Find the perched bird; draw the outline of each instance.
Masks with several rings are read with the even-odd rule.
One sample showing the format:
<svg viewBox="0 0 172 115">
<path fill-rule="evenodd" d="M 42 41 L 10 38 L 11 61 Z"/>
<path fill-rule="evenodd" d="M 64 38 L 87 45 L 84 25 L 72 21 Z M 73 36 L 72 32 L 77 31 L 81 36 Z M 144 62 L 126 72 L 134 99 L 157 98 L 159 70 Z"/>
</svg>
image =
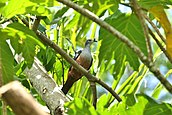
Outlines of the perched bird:
<svg viewBox="0 0 172 115">
<path fill-rule="evenodd" d="M 90 47 L 93 42 L 96 42 L 95 38 L 94 40 L 88 39 L 85 44 L 85 48 L 81 51 L 80 51 L 78 55 L 74 58 L 77 63 L 86 69 L 89 70 L 92 64 L 92 59 L 93 61 L 92 57 Z M 76 69 L 72 66 L 71 66 L 68 72 L 68 77 L 65 84 L 63 85 L 62 90 L 64 94 L 68 94 L 67 93 L 74 83 L 82 77 L 83 75 L 80 71 Z"/>
</svg>

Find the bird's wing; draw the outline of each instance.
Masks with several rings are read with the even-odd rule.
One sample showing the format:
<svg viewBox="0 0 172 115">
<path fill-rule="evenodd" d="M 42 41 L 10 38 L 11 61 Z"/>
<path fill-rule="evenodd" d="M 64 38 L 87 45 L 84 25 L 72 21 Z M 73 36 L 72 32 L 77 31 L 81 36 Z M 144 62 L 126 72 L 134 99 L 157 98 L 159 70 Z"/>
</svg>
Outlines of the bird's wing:
<svg viewBox="0 0 172 115">
<path fill-rule="evenodd" d="M 80 51 L 76 51 L 75 54 L 74 58 L 72 59 L 76 60 L 79 56 L 81 54 L 82 50 L 78 50 Z M 72 66 L 70 66 L 69 71 L 71 70 Z"/>
<path fill-rule="evenodd" d="M 90 65 L 88 69 L 89 70 L 92 65 L 93 59 L 92 57 Z"/>
<path fill-rule="evenodd" d="M 74 60 L 76 60 L 81 53 L 83 51 L 81 50 L 75 52 Z"/>
</svg>

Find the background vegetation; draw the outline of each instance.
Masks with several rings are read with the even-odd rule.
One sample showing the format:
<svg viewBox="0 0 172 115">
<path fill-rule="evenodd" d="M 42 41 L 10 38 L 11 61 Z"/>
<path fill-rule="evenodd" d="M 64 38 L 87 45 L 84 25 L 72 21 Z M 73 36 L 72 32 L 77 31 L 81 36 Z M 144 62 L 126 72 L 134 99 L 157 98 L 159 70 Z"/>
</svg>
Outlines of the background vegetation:
<svg viewBox="0 0 172 115">
<path fill-rule="evenodd" d="M 34 57 L 37 57 L 41 62 L 49 75 L 51 75 L 58 85 L 62 85 L 67 78 L 67 74 L 70 64 L 63 57 L 51 47 L 41 40 L 41 39 L 36 33 L 37 27 L 35 31 L 32 26 L 37 18 L 41 19 L 38 30 L 62 49 L 71 57 L 74 57 L 76 51 L 83 48 L 86 39 L 95 38 L 99 42 L 92 44 L 93 64 L 90 70 L 91 74 L 100 79 L 110 86 L 123 99 L 120 103 L 106 90 L 97 83 L 97 107 L 95 110 L 92 104 L 94 100 L 92 99 L 93 93 L 90 87 L 89 81 L 84 77 L 76 83 L 68 93 L 73 100 L 65 104 L 68 114 L 94 114 L 100 115 L 98 114 L 114 115 L 118 114 L 123 115 L 134 114 L 139 115 L 143 114 L 148 115 L 152 114 L 165 115 L 170 115 L 172 112 L 172 94 L 172 85 L 168 82 L 172 82 L 172 28 L 171 24 L 172 20 L 171 0 L 138 0 L 140 1 L 130 0 L 73 0 L 73 2 L 83 8 L 87 9 L 109 24 L 121 33 L 115 36 L 112 32 L 101 26 L 93 19 L 78 12 L 64 4 L 63 0 L 0 0 L 0 22 L 1 26 L 0 31 L 0 76 L 1 86 L 6 84 L 14 80 L 17 80 L 21 82 L 39 103 L 45 106 L 46 104 L 31 84 L 27 76 L 23 71 L 27 68 L 31 68 L 34 61 Z M 19 63 L 15 57 L 20 54 L 22 54 L 23 60 Z M 120 39 L 124 37 L 121 34 L 127 37 L 127 40 L 133 43 L 132 46 L 129 42 Z M 10 107 L 7 107 L 9 115 L 13 113 Z M 28 22 L 28 26 L 24 21 Z M 2 105 L 0 110 L 2 111 Z"/>
</svg>

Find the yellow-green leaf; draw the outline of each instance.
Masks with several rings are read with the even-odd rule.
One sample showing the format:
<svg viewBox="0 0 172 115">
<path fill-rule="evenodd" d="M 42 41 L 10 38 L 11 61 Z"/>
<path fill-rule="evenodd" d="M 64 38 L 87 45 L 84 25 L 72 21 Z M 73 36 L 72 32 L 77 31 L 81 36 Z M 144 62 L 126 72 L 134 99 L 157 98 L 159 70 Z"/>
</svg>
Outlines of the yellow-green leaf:
<svg viewBox="0 0 172 115">
<path fill-rule="evenodd" d="M 164 10 L 163 6 L 159 5 L 155 6 L 150 9 L 149 10 L 159 22 L 163 28 L 165 32 L 166 36 L 166 45 L 167 51 L 170 55 L 172 58 L 172 27 Z"/>
</svg>

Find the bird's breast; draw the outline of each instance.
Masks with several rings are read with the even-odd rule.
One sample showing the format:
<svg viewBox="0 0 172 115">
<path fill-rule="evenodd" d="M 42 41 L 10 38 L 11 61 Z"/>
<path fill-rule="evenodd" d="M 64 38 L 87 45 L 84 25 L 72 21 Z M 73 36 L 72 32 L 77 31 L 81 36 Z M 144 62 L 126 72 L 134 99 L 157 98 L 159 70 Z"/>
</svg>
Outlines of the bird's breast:
<svg viewBox="0 0 172 115">
<path fill-rule="evenodd" d="M 90 65 L 91 65 L 92 59 L 91 53 L 84 51 L 86 52 L 82 52 L 77 59 L 76 62 L 86 69 L 89 69 Z"/>
</svg>

